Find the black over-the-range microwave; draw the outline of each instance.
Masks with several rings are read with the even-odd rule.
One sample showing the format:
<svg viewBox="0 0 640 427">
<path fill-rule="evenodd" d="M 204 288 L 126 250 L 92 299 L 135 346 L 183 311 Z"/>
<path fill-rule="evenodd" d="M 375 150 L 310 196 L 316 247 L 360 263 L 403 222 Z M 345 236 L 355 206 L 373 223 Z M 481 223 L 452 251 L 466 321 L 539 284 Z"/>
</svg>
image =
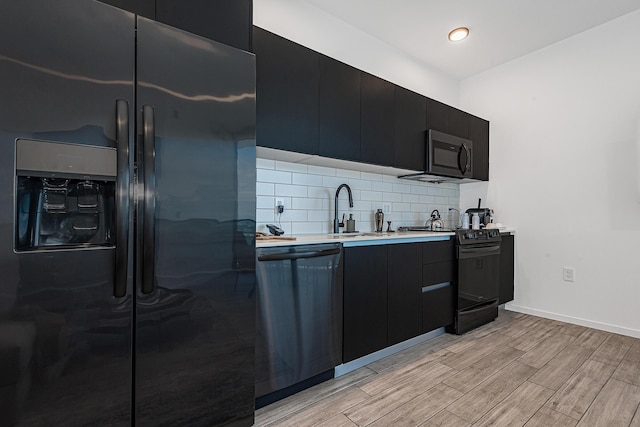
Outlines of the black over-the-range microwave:
<svg viewBox="0 0 640 427">
<path fill-rule="evenodd" d="M 455 136 L 431 129 L 429 129 L 427 137 L 426 158 L 426 168 L 425 173 L 460 178 L 471 178 L 473 175 L 473 143 L 471 140 Z"/>
</svg>

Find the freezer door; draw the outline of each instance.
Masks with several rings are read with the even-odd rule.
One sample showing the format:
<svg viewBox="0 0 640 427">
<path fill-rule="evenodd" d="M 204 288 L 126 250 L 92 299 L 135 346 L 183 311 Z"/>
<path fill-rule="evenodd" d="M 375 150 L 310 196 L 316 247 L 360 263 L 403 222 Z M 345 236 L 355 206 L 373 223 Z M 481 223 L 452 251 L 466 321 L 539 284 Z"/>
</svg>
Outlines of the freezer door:
<svg viewBox="0 0 640 427">
<path fill-rule="evenodd" d="M 0 220 L 0 425 L 45 425 L 74 426 L 97 425 L 131 425 L 131 299 L 122 295 L 126 289 L 127 256 L 123 253 L 124 282 L 116 283 L 115 261 L 119 248 L 128 248 L 130 241 L 115 232 L 115 212 L 106 207 L 116 200 L 116 185 L 128 191 L 129 183 L 116 181 L 110 168 L 75 169 L 97 152 L 106 153 L 112 166 L 112 155 L 124 154 L 126 162 L 127 141 L 133 138 L 127 127 L 132 112 L 135 38 L 135 16 L 103 4 L 85 0 L 29 0 L 3 3 L 0 19 Z M 117 140 L 125 144 L 121 152 L 117 147 Z M 16 146 L 22 151 L 17 162 Z"/>
<path fill-rule="evenodd" d="M 136 425 L 251 425 L 253 420 L 254 385 L 255 283 L 255 123 L 254 55 L 138 17 L 137 46 L 138 106 L 137 169 L 140 182 L 137 224 L 136 387 Z"/>
</svg>

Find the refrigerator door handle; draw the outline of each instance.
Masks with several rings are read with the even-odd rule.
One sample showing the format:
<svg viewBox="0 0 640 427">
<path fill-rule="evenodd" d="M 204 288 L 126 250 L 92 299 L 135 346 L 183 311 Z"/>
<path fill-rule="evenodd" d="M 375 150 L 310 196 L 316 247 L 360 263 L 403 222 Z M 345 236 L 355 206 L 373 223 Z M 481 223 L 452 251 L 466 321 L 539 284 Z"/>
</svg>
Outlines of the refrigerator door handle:
<svg viewBox="0 0 640 427">
<path fill-rule="evenodd" d="M 155 265 L 155 212 L 156 198 L 155 193 L 156 187 L 155 164 L 155 134 L 154 111 L 153 107 L 145 104 L 142 111 L 143 143 L 144 198 L 143 211 L 143 226 L 142 281 L 141 290 L 143 294 L 148 294 L 153 293 L 155 273 L 154 269 Z"/>
<path fill-rule="evenodd" d="M 116 102 L 116 138 L 117 160 L 116 203 L 116 248 L 115 271 L 113 295 L 118 298 L 126 295 L 128 270 L 127 271 L 128 259 L 128 248 L 130 197 L 129 137 L 129 107 L 126 100 L 118 99 Z"/>
</svg>

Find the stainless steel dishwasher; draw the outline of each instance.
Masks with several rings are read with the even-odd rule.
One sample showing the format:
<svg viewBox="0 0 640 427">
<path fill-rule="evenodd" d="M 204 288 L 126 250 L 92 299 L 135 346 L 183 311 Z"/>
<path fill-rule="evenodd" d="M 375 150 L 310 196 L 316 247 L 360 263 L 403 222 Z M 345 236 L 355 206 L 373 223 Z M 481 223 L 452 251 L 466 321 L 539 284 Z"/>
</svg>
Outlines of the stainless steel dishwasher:
<svg viewBox="0 0 640 427">
<path fill-rule="evenodd" d="M 342 362 L 342 319 L 343 287 L 342 244 L 316 244 L 260 248 L 256 250 L 257 300 L 256 384 L 256 407 L 261 407 L 325 380 L 334 377 L 334 367 Z"/>
</svg>

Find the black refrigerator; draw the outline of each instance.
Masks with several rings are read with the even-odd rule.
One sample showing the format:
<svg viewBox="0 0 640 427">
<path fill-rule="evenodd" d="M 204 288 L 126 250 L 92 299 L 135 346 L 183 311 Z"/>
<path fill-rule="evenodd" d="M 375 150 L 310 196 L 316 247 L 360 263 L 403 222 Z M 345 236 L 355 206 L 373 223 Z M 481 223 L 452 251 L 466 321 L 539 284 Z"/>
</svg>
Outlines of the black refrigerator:
<svg viewBox="0 0 640 427">
<path fill-rule="evenodd" d="M 255 56 L 91 0 L 3 1 L 0 16 L 0 426 L 252 425 L 254 403 L 255 263 Z"/>
</svg>

